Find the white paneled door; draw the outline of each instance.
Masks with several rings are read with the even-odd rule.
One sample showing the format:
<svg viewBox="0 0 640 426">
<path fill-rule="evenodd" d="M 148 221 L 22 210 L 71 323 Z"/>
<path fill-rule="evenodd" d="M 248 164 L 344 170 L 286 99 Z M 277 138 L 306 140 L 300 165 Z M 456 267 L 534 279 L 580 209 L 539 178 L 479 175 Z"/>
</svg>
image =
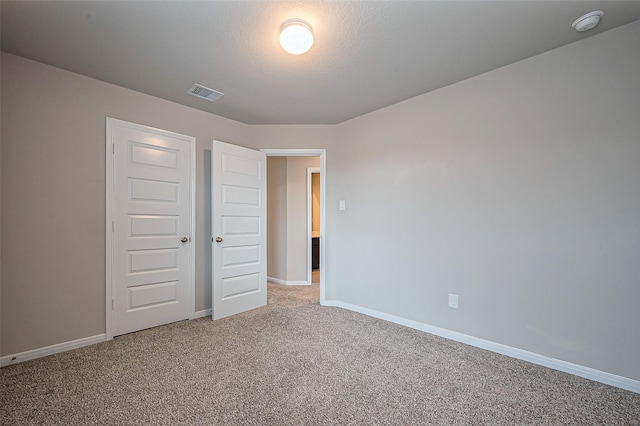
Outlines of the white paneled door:
<svg viewBox="0 0 640 426">
<path fill-rule="evenodd" d="M 107 120 L 107 150 L 111 146 L 112 165 L 111 200 L 111 241 L 111 265 L 106 265 L 111 272 L 111 327 L 114 336 L 189 318 L 191 309 L 193 240 L 192 231 L 192 173 L 195 138 L 112 119 Z"/>
<path fill-rule="evenodd" d="M 267 300 L 266 285 L 266 154 L 261 152 L 213 140 L 212 147 L 212 269 L 213 285 L 212 297 L 213 319 L 218 319 L 266 305 Z"/>
</svg>

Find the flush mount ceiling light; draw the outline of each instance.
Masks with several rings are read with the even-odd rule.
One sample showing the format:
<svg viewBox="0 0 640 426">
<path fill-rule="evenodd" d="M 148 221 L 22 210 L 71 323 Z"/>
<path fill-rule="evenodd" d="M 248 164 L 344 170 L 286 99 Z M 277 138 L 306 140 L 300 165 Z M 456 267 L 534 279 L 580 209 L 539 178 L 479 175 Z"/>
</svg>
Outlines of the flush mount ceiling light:
<svg viewBox="0 0 640 426">
<path fill-rule="evenodd" d="M 572 26 L 575 30 L 579 32 L 583 32 L 591 29 L 598 25 L 599 22 L 604 13 L 600 11 L 594 11 L 586 14 L 577 19 L 573 22 Z"/>
<path fill-rule="evenodd" d="M 281 31 L 279 39 L 281 45 L 285 51 L 295 55 L 303 54 L 309 50 L 313 44 L 313 35 L 311 27 L 308 22 L 301 19 L 294 19 L 287 19 L 281 26 Z"/>
</svg>

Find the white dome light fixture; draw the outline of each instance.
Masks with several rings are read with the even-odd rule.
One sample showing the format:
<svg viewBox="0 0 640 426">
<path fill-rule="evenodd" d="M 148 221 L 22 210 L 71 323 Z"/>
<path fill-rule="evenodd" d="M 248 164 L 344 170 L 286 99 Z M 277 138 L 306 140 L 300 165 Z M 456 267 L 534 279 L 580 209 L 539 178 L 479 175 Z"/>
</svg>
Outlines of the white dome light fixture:
<svg viewBox="0 0 640 426">
<path fill-rule="evenodd" d="M 313 36 L 312 29 L 309 23 L 301 19 L 293 18 L 285 21 L 281 26 L 281 31 L 279 39 L 281 45 L 285 51 L 295 55 L 299 55 L 308 51 L 312 46 L 314 41 Z"/>
<path fill-rule="evenodd" d="M 604 12 L 600 10 L 585 14 L 573 22 L 572 26 L 575 30 L 579 32 L 583 32 L 591 29 L 598 25 L 602 16 L 603 16 Z"/>
</svg>

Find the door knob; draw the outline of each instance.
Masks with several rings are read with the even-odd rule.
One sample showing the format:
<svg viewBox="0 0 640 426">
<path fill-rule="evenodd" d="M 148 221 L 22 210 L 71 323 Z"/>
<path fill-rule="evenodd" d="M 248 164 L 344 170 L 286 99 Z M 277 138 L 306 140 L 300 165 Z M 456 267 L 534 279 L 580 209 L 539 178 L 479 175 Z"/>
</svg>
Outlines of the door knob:
<svg viewBox="0 0 640 426">
<path fill-rule="evenodd" d="M 214 240 L 218 243 L 220 243 L 224 240 L 220 237 L 218 237 Z"/>
<path fill-rule="evenodd" d="M 181 240 L 182 243 L 184 243 L 188 242 L 188 238 L 186 237 L 182 237 Z"/>
</svg>

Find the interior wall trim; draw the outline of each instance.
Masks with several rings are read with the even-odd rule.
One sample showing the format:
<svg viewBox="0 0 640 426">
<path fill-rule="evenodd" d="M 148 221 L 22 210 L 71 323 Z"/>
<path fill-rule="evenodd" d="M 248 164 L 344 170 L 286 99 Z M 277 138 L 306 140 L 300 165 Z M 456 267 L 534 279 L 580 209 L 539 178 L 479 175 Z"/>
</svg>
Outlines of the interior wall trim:
<svg viewBox="0 0 640 426">
<path fill-rule="evenodd" d="M 94 344 L 103 342 L 107 340 L 105 333 L 88 337 L 52 345 L 5 356 L 0 358 L 0 366 L 2 367 L 42 357 L 75 349 Z"/>
<path fill-rule="evenodd" d="M 336 307 L 356 312 L 449 339 L 539 365 L 640 394 L 640 381 L 565 361 L 547 357 L 539 354 L 437 327 L 352 304 L 333 300 L 325 300 L 321 305 Z M 105 333 L 83 338 L 5 356 L 0 358 L 0 368 L 10 365 L 107 341 Z M 211 308 L 196 312 L 197 318 L 211 315 Z M 271 282 L 277 279 L 269 278 Z M 280 285 L 284 280 L 278 280 Z"/>
<path fill-rule="evenodd" d="M 270 281 L 280 285 L 295 286 L 310 285 L 310 282 L 304 281 L 288 281 L 270 277 L 267 277 L 267 281 Z"/>
<path fill-rule="evenodd" d="M 453 331 L 381 312 L 364 307 L 335 300 L 327 300 L 321 305 L 337 307 L 356 312 L 411 328 L 459 342 L 532 363 L 612 386 L 640 394 L 640 381 L 628 378 L 566 361 L 547 357 L 539 354 Z"/>
<path fill-rule="evenodd" d="M 194 313 L 194 317 L 191 319 L 195 319 L 205 317 L 211 317 L 212 313 L 212 309 L 210 307 L 209 309 L 205 309 L 203 310 L 197 311 Z"/>
</svg>

